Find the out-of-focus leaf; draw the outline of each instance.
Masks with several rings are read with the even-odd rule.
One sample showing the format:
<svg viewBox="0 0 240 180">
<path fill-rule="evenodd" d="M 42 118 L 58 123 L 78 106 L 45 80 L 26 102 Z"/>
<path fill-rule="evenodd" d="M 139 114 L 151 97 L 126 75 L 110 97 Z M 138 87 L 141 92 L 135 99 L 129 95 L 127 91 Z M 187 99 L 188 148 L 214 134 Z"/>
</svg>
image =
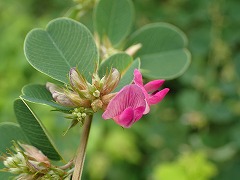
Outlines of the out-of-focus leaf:
<svg viewBox="0 0 240 180">
<path fill-rule="evenodd" d="M 18 141 L 23 142 L 29 144 L 29 142 L 27 138 L 18 124 L 14 123 L 6 122 L 0 124 L 0 153 L 6 153 L 6 150 L 9 149 L 13 146 L 12 142 L 14 141 Z M 13 174 L 7 173 L 0 172 L 0 179 L 8 179 Z M 2 161 L 0 161 L 0 169 L 4 168 Z"/>
<path fill-rule="evenodd" d="M 194 153 L 186 153 L 181 155 L 178 159 L 179 160 L 169 163 L 163 163 L 156 167 L 154 172 L 153 175 L 153 179 L 156 180 L 162 179 L 167 180 L 171 180 L 175 179 L 182 180 L 194 179 L 203 180 L 209 179 L 213 177 L 217 174 L 217 169 L 215 165 L 211 162 L 207 160 L 206 154 L 202 152 L 198 152 Z"/>
<path fill-rule="evenodd" d="M 234 61 L 235 67 L 238 77 L 240 77 L 240 53 L 235 57 Z"/>
<path fill-rule="evenodd" d="M 129 0 L 101 0 L 95 8 L 94 19 L 95 28 L 99 35 L 101 39 L 105 37 L 106 36 L 114 46 L 120 43 L 129 33 L 130 32 L 133 21 L 134 12 L 132 2 Z"/>
<path fill-rule="evenodd" d="M 177 98 L 177 103 L 179 104 L 179 108 L 182 109 L 183 112 L 190 111 L 198 110 L 201 106 L 200 107 L 201 103 L 201 100 L 200 95 L 197 91 L 193 90 L 185 90 L 181 92 Z"/>
<path fill-rule="evenodd" d="M 41 122 L 38 119 L 34 113 L 26 103 L 20 99 L 16 99 L 14 103 L 14 109 L 17 120 L 21 127 L 23 131 L 33 146 L 34 146 L 43 152 L 49 159 L 56 160 L 60 160 L 62 159 L 52 142 L 45 128 Z"/>
<path fill-rule="evenodd" d="M 226 104 L 222 103 L 210 103 L 206 104 L 204 108 L 203 107 L 204 112 L 208 117 L 208 119 L 212 122 L 216 123 L 217 124 L 228 124 L 230 122 L 234 121 L 233 116 L 233 115 L 230 108 Z"/>
<path fill-rule="evenodd" d="M 177 77 L 183 74 L 189 66 L 191 57 L 189 52 L 186 48 L 187 44 L 187 39 L 184 33 L 180 30 L 174 26 L 169 24 L 163 23 L 157 23 L 153 24 L 150 24 L 143 27 L 134 33 L 130 38 L 127 44 L 128 47 L 132 45 L 140 43 L 143 47 L 136 53 L 135 57 L 140 57 L 141 61 L 141 68 L 144 76 L 151 78 L 155 78 L 172 79 Z"/>
<path fill-rule="evenodd" d="M 207 130 L 201 132 L 201 137 L 202 141 L 205 145 L 210 147 L 215 148 L 221 147 L 228 143 L 229 143 L 230 139 L 229 126 L 225 125 L 220 126 L 219 124 L 219 126 L 211 127 L 211 129 Z M 224 130 L 226 131 L 222 131 L 222 128 L 226 129 Z"/>
<path fill-rule="evenodd" d="M 124 74 L 131 65 L 133 61 L 132 57 L 125 53 L 118 53 L 111 56 L 107 59 L 102 62 L 99 69 L 99 75 L 102 76 L 106 74 L 111 68 L 115 68 L 122 74 Z"/>
<path fill-rule="evenodd" d="M 71 67 L 77 67 L 82 74 L 83 74 L 89 81 L 91 77 L 90 73 L 94 71 L 94 68 L 98 62 L 98 53 L 96 45 L 94 41 L 93 37 L 90 32 L 85 26 L 78 22 L 67 18 L 59 18 L 50 22 L 47 26 L 46 30 L 42 29 L 34 29 L 29 32 L 25 40 L 24 47 L 25 55 L 30 64 L 35 68 L 41 72 L 55 79 L 68 84 L 68 78 L 67 76 Z"/>
<path fill-rule="evenodd" d="M 56 103 L 55 103 L 50 92 L 47 90 L 45 85 L 34 84 L 30 84 L 23 87 L 22 92 L 21 98 L 22 98 L 27 101 L 35 103 L 48 105 L 53 107 L 57 109 L 64 110 L 69 110 L 71 109 L 60 105 Z"/>
</svg>

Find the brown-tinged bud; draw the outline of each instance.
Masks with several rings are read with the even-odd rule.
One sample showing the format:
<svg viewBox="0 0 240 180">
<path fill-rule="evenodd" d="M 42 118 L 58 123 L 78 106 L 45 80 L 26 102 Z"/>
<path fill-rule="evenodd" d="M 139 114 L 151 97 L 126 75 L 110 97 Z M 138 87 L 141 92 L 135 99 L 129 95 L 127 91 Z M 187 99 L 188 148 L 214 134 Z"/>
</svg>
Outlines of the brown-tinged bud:
<svg viewBox="0 0 240 180">
<path fill-rule="evenodd" d="M 100 79 L 97 73 L 93 73 L 92 78 L 92 85 L 97 89 L 99 89 L 101 85 L 100 83 Z"/>
<path fill-rule="evenodd" d="M 114 68 L 112 68 L 111 72 L 105 77 L 105 81 L 102 88 L 101 93 L 103 95 L 109 94 L 112 91 L 116 88 L 120 80 L 121 76 L 118 70 Z"/>
<path fill-rule="evenodd" d="M 75 92 L 70 91 L 66 91 L 65 93 L 68 98 L 73 105 L 72 107 L 90 107 L 90 100 L 83 98 L 80 97 L 79 94 L 78 94 Z"/>
<path fill-rule="evenodd" d="M 69 74 L 70 83 L 72 88 L 77 91 L 82 90 L 83 90 L 87 89 L 88 85 L 87 87 L 87 82 L 85 78 L 80 74 L 76 68 L 71 68 Z"/>
<path fill-rule="evenodd" d="M 135 55 L 138 50 L 141 49 L 142 45 L 143 44 L 138 43 L 138 44 L 133 45 L 129 47 L 129 48 L 125 50 L 125 53 L 131 56 Z"/>
<path fill-rule="evenodd" d="M 58 86 L 52 83 L 48 82 L 46 84 L 47 91 L 48 89 L 50 91 L 52 95 L 56 92 L 60 92 L 58 93 L 63 92 L 64 92 L 64 90 Z"/>
<path fill-rule="evenodd" d="M 64 106 L 71 107 L 76 107 L 76 102 L 74 102 L 79 100 L 76 98 L 79 98 L 77 94 L 72 91 L 67 90 L 67 91 L 64 92 L 64 89 L 62 89 L 56 85 L 52 83 L 48 82 L 47 81 L 46 87 L 51 93 L 54 100 L 58 103 Z"/>
<path fill-rule="evenodd" d="M 103 104 L 101 100 L 99 99 L 94 100 L 91 104 L 91 106 L 94 112 L 96 112 L 100 109 L 102 108 Z"/>
<path fill-rule="evenodd" d="M 48 158 L 39 150 L 33 146 L 25 144 L 21 144 L 19 143 L 21 147 L 25 150 L 25 155 L 26 155 L 30 158 L 28 159 L 35 160 L 38 162 L 43 163 L 48 167 L 52 166 L 51 165 L 51 164 Z"/>
<path fill-rule="evenodd" d="M 103 105 L 103 109 L 105 109 L 111 100 L 113 98 L 114 98 L 117 93 L 112 93 L 102 96 L 101 100 L 102 100 Z"/>
</svg>

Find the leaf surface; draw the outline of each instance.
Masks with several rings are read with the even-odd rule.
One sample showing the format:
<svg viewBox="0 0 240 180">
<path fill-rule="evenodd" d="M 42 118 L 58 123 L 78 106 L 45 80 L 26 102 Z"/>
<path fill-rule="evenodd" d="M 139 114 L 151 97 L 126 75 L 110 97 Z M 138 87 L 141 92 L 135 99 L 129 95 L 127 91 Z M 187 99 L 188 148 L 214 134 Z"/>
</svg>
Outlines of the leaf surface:
<svg viewBox="0 0 240 180">
<path fill-rule="evenodd" d="M 118 44 L 128 35 L 130 31 L 132 26 L 134 13 L 133 6 L 132 2 L 129 0 L 101 0 L 95 8 L 94 19 L 95 28 L 99 35 L 101 40 L 105 37 L 107 37 L 114 46 Z"/>
<path fill-rule="evenodd" d="M 44 126 L 27 104 L 22 100 L 21 99 L 17 99 L 14 103 L 14 109 L 17 120 L 20 125 L 20 126 L 27 137 L 33 146 L 34 146 L 43 152 L 49 159 L 54 160 L 60 160 L 62 159 L 55 147 Z"/>
<path fill-rule="evenodd" d="M 98 62 L 98 53 L 96 45 L 93 37 L 90 32 L 85 26 L 78 22 L 67 18 L 57 18 L 59 19 L 52 20 L 47 26 L 46 30 L 42 29 L 34 29 L 28 33 L 25 40 L 24 47 L 25 56 L 30 64 L 39 71 L 55 79 L 64 83 L 69 83 L 68 76 L 69 71 L 71 67 L 77 67 L 82 74 L 83 74 L 89 81 L 91 77 L 90 73 L 94 72 L 94 69 Z"/>
<path fill-rule="evenodd" d="M 184 33 L 180 30 L 174 26 L 166 23 L 157 23 L 153 24 L 150 24 L 143 27 L 134 33 L 130 38 L 126 46 L 129 47 L 132 45 L 140 43 L 143 47 L 136 53 L 135 57 L 139 57 L 141 60 L 141 67 L 143 75 L 146 77 L 157 79 L 158 78 L 168 79 L 172 79 L 177 77 L 181 75 L 186 71 L 190 64 L 191 58 L 189 51 L 186 49 L 187 43 L 187 39 Z"/>
</svg>

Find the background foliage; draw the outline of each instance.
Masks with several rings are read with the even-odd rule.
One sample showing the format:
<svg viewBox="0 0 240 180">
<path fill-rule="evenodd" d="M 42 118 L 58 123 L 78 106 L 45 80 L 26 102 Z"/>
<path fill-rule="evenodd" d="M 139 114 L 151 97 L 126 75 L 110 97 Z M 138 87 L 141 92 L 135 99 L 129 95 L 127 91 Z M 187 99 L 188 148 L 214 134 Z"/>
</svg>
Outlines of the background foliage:
<svg viewBox="0 0 240 180">
<path fill-rule="evenodd" d="M 240 139 L 240 124 L 239 120 L 240 112 L 240 85 L 239 81 L 240 73 L 240 27 L 239 0 L 208 0 L 196 1 L 184 0 L 134 0 L 136 14 L 133 31 L 146 24 L 154 22 L 167 22 L 176 25 L 186 33 L 189 40 L 189 48 L 192 54 L 192 64 L 186 73 L 176 80 L 167 81 L 165 85 L 171 88 L 170 93 L 162 103 L 152 109 L 150 114 L 146 116 L 130 129 L 123 129 L 110 121 L 105 121 L 96 116 L 92 127 L 88 149 L 84 176 L 88 179 L 161 179 L 167 180 L 174 179 L 188 180 L 193 179 L 205 180 L 212 179 L 223 180 L 240 178 Z M 29 30 L 36 27 L 44 27 L 51 19 L 66 15 L 69 9 L 75 4 L 71 1 L 23 0 L 24 1 L 2 0 L 0 4 L 0 56 L 1 60 L 0 71 L 0 122 L 17 121 L 13 112 L 13 101 L 19 96 L 22 86 L 29 83 L 44 83 L 49 80 L 46 76 L 39 73 L 30 66 L 23 55 L 23 42 L 26 35 Z M 71 159 L 79 142 L 79 128 L 75 126 L 66 136 L 62 135 L 69 123 L 63 118 L 61 113 L 50 112 L 53 108 L 33 105 L 33 109 L 41 119 L 66 160 Z"/>
</svg>

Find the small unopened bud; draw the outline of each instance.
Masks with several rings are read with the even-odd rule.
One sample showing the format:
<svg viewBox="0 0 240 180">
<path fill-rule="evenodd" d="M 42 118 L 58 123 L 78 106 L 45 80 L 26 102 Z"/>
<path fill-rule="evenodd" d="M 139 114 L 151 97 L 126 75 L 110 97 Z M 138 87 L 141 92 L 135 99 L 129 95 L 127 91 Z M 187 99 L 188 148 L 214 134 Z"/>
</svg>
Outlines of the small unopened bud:
<svg viewBox="0 0 240 180">
<path fill-rule="evenodd" d="M 143 46 L 139 43 L 134 45 L 133 45 L 129 47 L 129 48 L 125 50 L 126 53 L 131 56 L 135 55 L 135 53 Z"/>
<path fill-rule="evenodd" d="M 81 115 L 84 119 L 87 115 L 86 113 L 82 113 Z"/>
<path fill-rule="evenodd" d="M 56 85 L 52 83 L 48 82 L 46 84 L 46 88 L 49 90 L 52 95 L 53 99 L 58 103 L 64 106 L 73 107 L 74 105 L 74 104 L 64 92 L 65 91 Z"/>
<path fill-rule="evenodd" d="M 101 100 L 99 99 L 95 99 L 97 100 L 94 100 L 91 104 L 93 111 L 96 112 L 100 109 L 102 108 L 103 104 Z"/>
<path fill-rule="evenodd" d="M 69 74 L 70 83 L 73 89 L 77 91 L 79 90 L 83 90 L 87 89 L 87 83 L 85 78 L 78 72 L 76 68 L 71 68 Z"/>
<path fill-rule="evenodd" d="M 43 163 L 48 167 L 50 167 L 50 162 L 48 158 L 39 150 L 33 146 L 25 144 L 20 144 L 20 145 L 25 151 L 25 153 L 28 157 L 33 159 L 37 161 L 38 162 Z"/>
<path fill-rule="evenodd" d="M 69 91 L 67 92 L 66 93 L 66 94 L 69 99 L 71 103 L 72 101 L 73 106 L 72 104 L 72 107 L 90 107 L 90 100 L 89 100 L 85 98 L 81 98 L 76 92 Z"/>
<path fill-rule="evenodd" d="M 64 106 L 73 107 L 76 105 L 71 101 L 71 98 L 65 94 L 63 93 L 59 93 L 57 92 L 53 94 L 53 97 L 55 101 Z"/>
<path fill-rule="evenodd" d="M 21 168 L 15 167 L 17 168 L 9 168 L 9 172 L 15 174 L 20 174 L 22 172 Z"/>
<path fill-rule="evenodd" d="M 100 79 L 97 73 L 93 73 L 92 78 L 92 85 L 97 89 L 101 88 L 100 87 Z"/>
<path fill-rule="evenodd" d="M 95 90 L 93 93 L 93 96 L 97 98 L 101 95 L 100 94 L 99 90 Z"/>
<path fill-rule="evenodd" d="M 113 97 L 115 97 L 117 93 L 111 93 L 106 95 L 105 94 L 102 98 L 102 101 L 104 105 L 105 108 L 109 103 Z"/>
<path fill-rule="evenodd" d="M 121 76 L 118 70 L 114 68 L 113 68 L 109 74 L 105 77 L 105 81 L 102 88 L 101 93 L 103 95 L 109 94 L 112 91 L 116 88 L 120 80 Z"/>
<path fill-rule="evenodd" d="M 5 161 L 3 161 L 4 166 L 9 167 L 7 168 L 15 166 L 14 163 L 13 157 L 7 157 Z"/>
</svg>

